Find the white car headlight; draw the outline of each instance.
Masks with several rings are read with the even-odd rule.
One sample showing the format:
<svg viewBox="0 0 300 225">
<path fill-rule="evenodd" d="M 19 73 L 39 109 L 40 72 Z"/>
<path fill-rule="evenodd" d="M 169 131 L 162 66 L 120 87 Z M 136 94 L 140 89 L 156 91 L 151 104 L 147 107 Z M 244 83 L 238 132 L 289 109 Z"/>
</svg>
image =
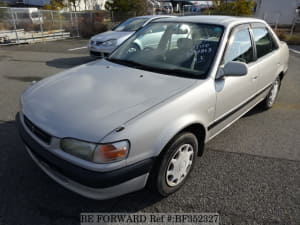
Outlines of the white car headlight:
<svg viewBox="0 0 300 225">
<path fill-rule="evenodd" d="M 106 41 L 101 44 L 103 46 L 108 47 L 112 46 L 116 46 L 117 42 L 117 40 L 113 39 Z"/>
<path fill-rule="evenodd" d="M 78 157 L 82 159 L 90 161 L 96 163 L 108 163 L 112 162 L 119 161 L 126 158 L 128 154 L 129 150 L 129 141 L 123 141 L 107 144 L 96 144 L 77 140 L 69 138 L 61 139 L 61 149 L 66 152 L 70 154 Z"/>
</svg>

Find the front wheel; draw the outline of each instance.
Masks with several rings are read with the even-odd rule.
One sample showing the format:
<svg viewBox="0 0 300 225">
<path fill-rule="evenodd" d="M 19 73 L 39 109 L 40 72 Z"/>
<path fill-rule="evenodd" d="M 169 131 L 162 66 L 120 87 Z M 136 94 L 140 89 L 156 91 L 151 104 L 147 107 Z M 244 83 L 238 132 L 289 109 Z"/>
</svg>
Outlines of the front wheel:
<svg viewBox="0 0 300 225">
<path fill-rule="evenodd" d="M 272 108 L 277 98 L 279 91 L 281 83 L 281 81 L 280 77 L 277 77 L 275 81 L 273 83 L 270 91 L 267 96 L 262 102 L 261 104 L 262 108 L 266 110 Z"/>
<path fill-rule="evenodd" d="M 198 150 L 198 143 L 197 139 L 194 134 L 189 132 L 185 132 L 176 136 L 171 142 L 168 146 L 156 165 L 152 171 L 149 179 L 150 183 L 150 187 L 156 191 L 163 196 L 167 196 L 177 191 L 184 183 L 193 169 Z"/>
</svg>

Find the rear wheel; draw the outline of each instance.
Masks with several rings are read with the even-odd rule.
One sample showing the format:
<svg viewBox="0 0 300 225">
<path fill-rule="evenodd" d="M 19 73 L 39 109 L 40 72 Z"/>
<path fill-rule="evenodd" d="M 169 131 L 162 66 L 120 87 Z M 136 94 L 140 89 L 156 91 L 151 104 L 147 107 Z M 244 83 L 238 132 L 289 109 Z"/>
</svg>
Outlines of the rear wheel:
<svg viewBox="0 0 300 225">
<path fill-rule="evenodd" d="M 149 182 L 150 187 L 156 191 L 163 196 L 167 196 L 177 191 L 184 183 L 190 174 L 194 166 L 195 160 L 198 150 L 198 143 L 197 139 L 195 135 L 189 132 L 185 132 L 176 136 L 170 143 L 152 171 L 150 175 Z"/>
<path fill-rule="evenodd" d="M 273 83 L 270 91 L 267 96 L 262 102 L 261 104 L 262 108 L 266 110 L 272 108 L 277 98 L 279 92 L 281 81 L 280 77 L 277 77 L 275 81 Z"/>
</svg>

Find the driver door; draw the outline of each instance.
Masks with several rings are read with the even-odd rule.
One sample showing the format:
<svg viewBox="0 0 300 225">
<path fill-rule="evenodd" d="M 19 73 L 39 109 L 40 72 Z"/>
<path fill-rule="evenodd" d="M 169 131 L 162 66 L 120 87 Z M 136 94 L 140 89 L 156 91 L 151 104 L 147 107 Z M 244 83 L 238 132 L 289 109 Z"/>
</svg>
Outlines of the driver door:
<svg viewBox="0 0 300 225">
<path fill-rule="evenodd" d="M 258 86 L 257 82 L 258 74 L 258 70 L 255 62 L 254 53 L 253 42 L 251 38 L 249 27 L 248 25 L 242 25 L 235 28 L 232 33 L 226 49 L 221 67 L 231 61 L 240 61 L 246 63 L 248 67 L 248 74 L 244 76 L 227 76 L 215 80 L 215 87 L 217 95 L 215 118 L 214 122 L 210 124 L 209 129 L 211 135 L 214 136 L 235 120 L 252 106 L 250 100 L 257 91 Z"/>
</svg>

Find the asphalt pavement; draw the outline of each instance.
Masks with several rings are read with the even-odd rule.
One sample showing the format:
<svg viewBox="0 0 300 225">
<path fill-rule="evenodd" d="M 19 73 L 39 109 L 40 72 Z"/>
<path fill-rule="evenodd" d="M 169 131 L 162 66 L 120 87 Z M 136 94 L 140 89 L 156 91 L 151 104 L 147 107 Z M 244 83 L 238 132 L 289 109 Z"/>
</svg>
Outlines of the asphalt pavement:
<svg viewBox="0 0 300 225">
<path fill-rule="evenodd" d="M 24 89 L 34 80 L 38 80 L 72 67 L 90 61 L 86 48 L 87 40 L 65 40 L 31 45 L 0 47 L 0 225 L 71 224 L 79 224 L 80 212 L 219 212 L 221 224 L 252 225 L 270 224 L 275 225 L 299 225 L 300 219 L 300 55 L 291 51 L 288 73 L 283 81 L 279 97 L 274 107 L 268 111 L 262 111 L 256 108 L 251 111 L 232 126 L 208 143 L 204 156 L 198 159 L 192 175 L 182 189 L 173 195 L 163 199 L 147 190 L 147 189 L 106 201 L 97 201 L 84 198 L 65 189 L 53 181 L 35 165 L 25 151 L 24 146 L 18 135 L 15 125 L 14 117 L 19 107 L 19 97 Z"/>
</svg>

